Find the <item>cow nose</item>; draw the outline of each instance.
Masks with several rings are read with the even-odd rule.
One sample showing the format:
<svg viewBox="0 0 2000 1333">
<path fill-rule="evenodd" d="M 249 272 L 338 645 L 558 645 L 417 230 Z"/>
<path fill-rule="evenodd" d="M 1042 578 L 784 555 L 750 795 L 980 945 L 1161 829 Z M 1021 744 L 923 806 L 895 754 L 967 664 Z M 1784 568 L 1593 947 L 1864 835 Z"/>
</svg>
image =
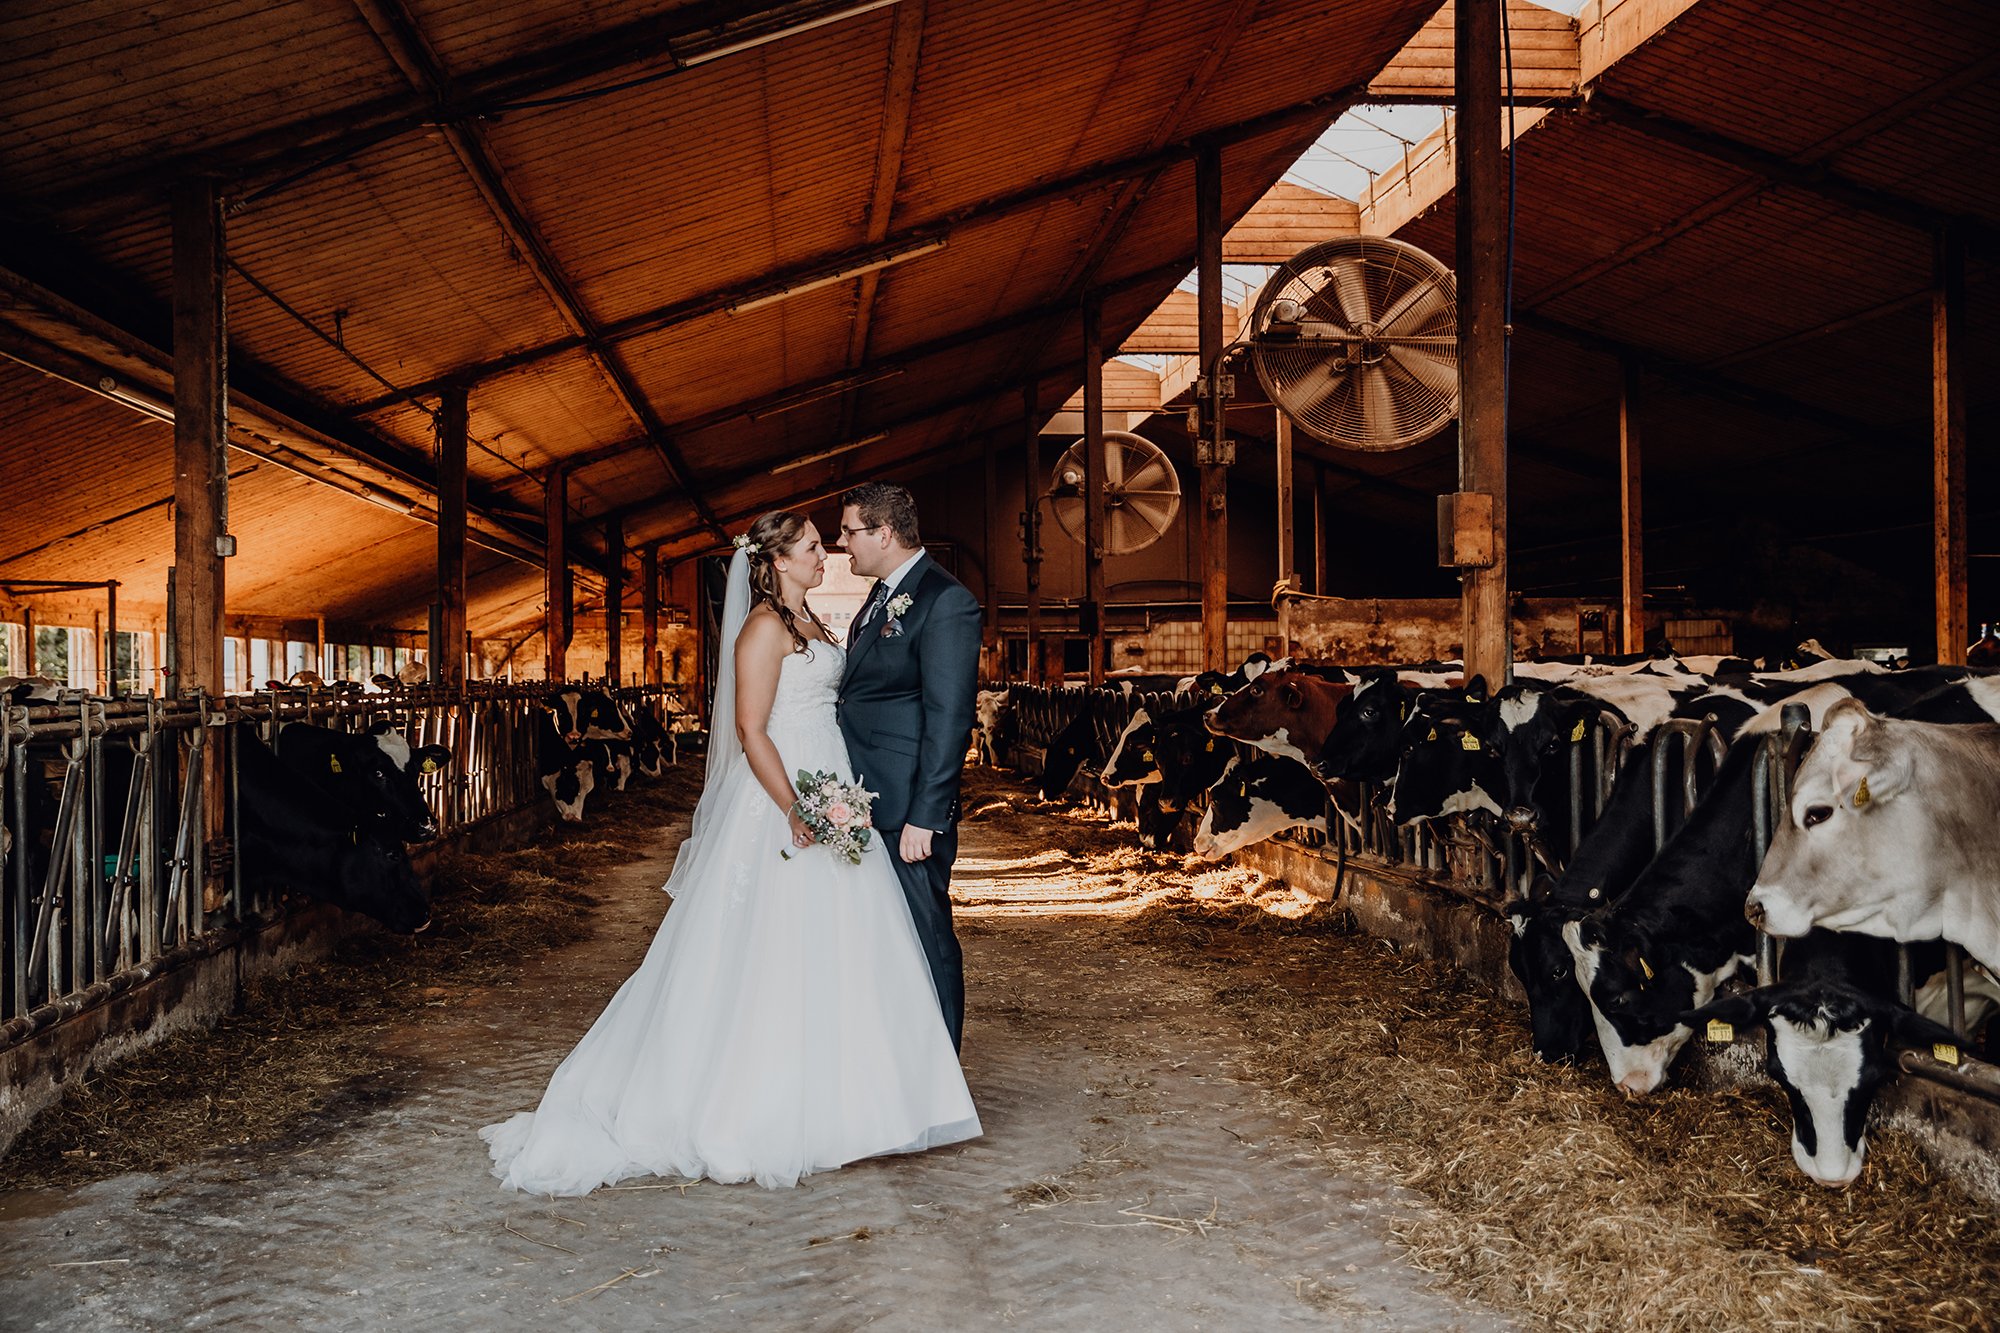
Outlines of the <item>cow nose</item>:
<svg viewBox="0 0 2000 1333">
<path fill-rule="evenodd" d="M 1744 909 L 1744 914 L 1749 923 L 1758 930 L 1763 930 L 1766 918 L 1766 909 L 1764 904 L 1754 892 L 1746 901 Z"/>
<path fill-rule="evenodd" d="M 1634 1070 L 1618 1080 L 1617 1086 L 1627 1097 L 1644 1096 L 1656 1089 L 1660 1080 L 1659 1075 L 1649 1070 Z"/>
<path fill-rule="evenodd" d="M 1525 829 L 1535 824 L 1536 820 L 1533 810 L 1523 806 L 1516 806 L 1506 812 L 1505 819 L 1509 827 L 1515 830 Z"/>
<path fill-rule="evenodd" d="M 581 738 L 581 733 L 576 731 L 571 731 L 566 734 L 565 738 L 567 742 L 573 745 L 579 742 Z"/>
</svg>

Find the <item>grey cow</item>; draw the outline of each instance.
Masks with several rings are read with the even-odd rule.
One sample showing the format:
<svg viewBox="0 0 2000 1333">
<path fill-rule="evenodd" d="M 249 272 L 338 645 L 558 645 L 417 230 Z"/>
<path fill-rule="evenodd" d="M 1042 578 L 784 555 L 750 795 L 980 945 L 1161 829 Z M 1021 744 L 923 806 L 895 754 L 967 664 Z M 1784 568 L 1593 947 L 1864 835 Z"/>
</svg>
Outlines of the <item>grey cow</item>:
<svg viewBox="0 0 2000 1333">
<path fill-rule="evenodd" d="M 1748 919 L 1774 936 L 1799 937 L 1816 927 L 1910 941 L 1940 938 L 1955 941 L 1988 968 L 2000 967 L 2000 724 L 1948 725 L 1879 717 L 1851 699 L 1827 711 L 1822 734 L 1796 774 L 1787 818 L 1777 831 L 1745 907 Z"/>
</svg>

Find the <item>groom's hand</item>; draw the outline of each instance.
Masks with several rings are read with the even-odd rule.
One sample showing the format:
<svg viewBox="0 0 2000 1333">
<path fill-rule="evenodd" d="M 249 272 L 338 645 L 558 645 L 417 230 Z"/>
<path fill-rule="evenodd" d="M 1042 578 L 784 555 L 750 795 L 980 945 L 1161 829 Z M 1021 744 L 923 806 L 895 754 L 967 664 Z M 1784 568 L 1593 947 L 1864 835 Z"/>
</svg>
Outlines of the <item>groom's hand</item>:
<svg viewBox="0 0 2000 1333">
<path fill-rule="evenodd" d="M 905 824 L 900 839 L 900 857 L 906 863 L 920 862 L 931 857 L 934 834 L 933 830 Z"/>
</svg>

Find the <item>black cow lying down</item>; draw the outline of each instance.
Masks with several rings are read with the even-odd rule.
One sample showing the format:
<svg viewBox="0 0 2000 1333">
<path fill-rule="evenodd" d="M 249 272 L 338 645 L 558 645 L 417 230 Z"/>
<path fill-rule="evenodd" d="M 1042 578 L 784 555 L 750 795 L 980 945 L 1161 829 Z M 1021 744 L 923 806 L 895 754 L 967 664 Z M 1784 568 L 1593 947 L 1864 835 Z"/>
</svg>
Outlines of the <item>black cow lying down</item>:
<svg viewBox="0 0 2000 1333">
<path fill-rule="evenodd" d="M 238 723 L 237 754 L 240 813 L 236 851 L 247 881 L 275 885 L 377 920 L 396 932 L 415 933 L 430 922 L 429 888 L 417 877 L 400 842 L 383 834 L 374 824 L 353 814 L 343 797 L 327 783 L 282 764 L 250 724 Z"/>
</svg>

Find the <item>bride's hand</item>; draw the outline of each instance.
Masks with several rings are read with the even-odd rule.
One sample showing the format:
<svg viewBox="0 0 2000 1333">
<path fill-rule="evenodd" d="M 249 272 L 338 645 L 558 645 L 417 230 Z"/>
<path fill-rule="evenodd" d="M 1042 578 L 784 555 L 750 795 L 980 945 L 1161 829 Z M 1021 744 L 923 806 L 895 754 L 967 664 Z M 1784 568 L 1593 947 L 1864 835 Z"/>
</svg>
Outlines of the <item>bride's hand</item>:
<svg viewBox="0 0 2000 1333">
<path fill-rule="evenodd" d="M 794 847 L 805 848 L 814 844 L 816 839 L 811 829 L 797 813 L 791 813 L 788 817 Z"/>
</svg>

